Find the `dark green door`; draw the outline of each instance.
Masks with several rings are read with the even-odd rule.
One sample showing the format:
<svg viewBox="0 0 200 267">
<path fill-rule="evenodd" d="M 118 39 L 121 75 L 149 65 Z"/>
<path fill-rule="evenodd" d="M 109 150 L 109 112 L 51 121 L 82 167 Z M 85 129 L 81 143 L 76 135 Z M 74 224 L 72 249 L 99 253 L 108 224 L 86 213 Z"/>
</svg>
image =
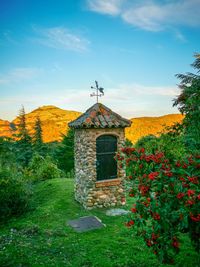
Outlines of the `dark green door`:
<svg viewBox="0 0 200 267">
<path fill-rule="evenodd" d="M 117 149 L 117 139 L 115 136 L 109 135 L 103 135 L 99 137 L 98 137 L 96 141 L 97 164 L 96 169 L 97 167 L 97 180 L 99 180 L 112 179 L 117 177 L 117 163 L 115 159 L 114 159 Z"/>
</svg>

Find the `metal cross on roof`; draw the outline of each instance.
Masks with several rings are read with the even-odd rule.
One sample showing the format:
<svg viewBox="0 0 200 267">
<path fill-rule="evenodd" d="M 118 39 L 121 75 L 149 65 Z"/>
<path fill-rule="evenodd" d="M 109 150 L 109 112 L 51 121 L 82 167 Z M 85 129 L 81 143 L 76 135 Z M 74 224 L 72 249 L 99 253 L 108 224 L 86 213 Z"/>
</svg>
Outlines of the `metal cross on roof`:
<svg viewBox="0 0 200 267">
<path fill-rule="evenodd" d="M 100 97 L 104 95 L 104 88 L 100 87 L 99 86 L 97 81 L 95 81 L 95 85 L 97 85 L 95 87 L 91 86 L 91 88 L 96 90 L 96 94 L 94 91 L 92 94 L 90 94 L 91 97 L 96 96 L 97 98 L 97 104 L 98 102 L 98 97 Z"/>
</svg>

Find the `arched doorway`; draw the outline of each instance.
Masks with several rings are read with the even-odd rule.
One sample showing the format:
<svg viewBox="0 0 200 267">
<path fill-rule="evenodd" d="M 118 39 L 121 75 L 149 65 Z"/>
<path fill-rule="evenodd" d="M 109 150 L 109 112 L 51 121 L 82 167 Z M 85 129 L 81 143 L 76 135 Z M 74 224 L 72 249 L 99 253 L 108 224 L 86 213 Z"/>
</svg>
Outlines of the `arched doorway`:
<svg viewBox="0 0 200 267">
<path fill-rule="evenodd" d="M 114 159 L 116 151 L 117 151 L 117 137 L 112 135 L 100 135 L 96 140 L 96 155 L 97 161 L 96 165 L 97 175 L 97 180 L 100 180 L 113 179 L 117 177 L 117 163 L 115 159 Z"/>
</svg>

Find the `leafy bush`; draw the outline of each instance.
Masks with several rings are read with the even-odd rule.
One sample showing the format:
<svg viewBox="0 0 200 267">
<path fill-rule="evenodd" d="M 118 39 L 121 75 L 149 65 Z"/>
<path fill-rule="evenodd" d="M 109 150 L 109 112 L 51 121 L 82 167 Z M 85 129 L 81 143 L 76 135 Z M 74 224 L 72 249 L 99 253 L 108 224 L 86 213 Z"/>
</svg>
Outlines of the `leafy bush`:
<svg viewBox="0 0 200 267">
<path fill-rule="evenodd" d="M 153 135 L 149 135 L 141 138 L 138 141 L 135 145 L 136 148 L 145 148 L 145 151 L 149 153 L 155 153 L 156 151 L 160 151 L 164 152 L 167 157 L 170 158 L 177 159 L 177 160 L 182 158 L 186 155 L 186 151 L 183 142 L 183 136 L 175 133 L 174 132 L 172 133 L 170 128 L 168 128 L 169 132 L 167 133 L 162 133 L 160 137 L 157 137 Z"/>
<path fill-rule="evenodd" d="M 34 154 L 34 155 L 29 165 L 28 170 L 28 176 L 34 181 L 39 181 L 56 178 L 60 178 L 62 174 L 62 172 L 53 161 L 51 157 L 47 155 L 48 156 L 44 157 L 38 154 Z"/>
<path fill-rule="evenodd" d="M 122 150 L 122 154 L 118 154 L 117 157 L 120 162 L 119 168 L 126 167 L 127 171 L 127 176 L 130 182 L 129 187 L 129 196 L 133 198 L 133 206 L 131 209 L 132 213 L 126 225 L 130 227 L 134 225 L 137 227 L 137 231 L 144 239 L 147 246 L 152 248 L 153 253 L 157 255 L 162 262 L 172 263 L 174 255 L 179 252 L 180 243 L 179 232 L 186 232 L 190 233 L 190 237 L 198 253 L 200 249 L 200 216 L 199 212 L 200 208 L 200 193 L 199 184 L 200 156 L 192 156 L 184 161 L 175 161 L 167 159 L 163 153 L 159 152 L 151 154 L 147 154 L 144 148 L 138 149 L 126 147 Z"/>
<path fill-rule="evenodd" d="M 24 180 L 22 174 L 16 172 L 12 169 L 6 168 L 0 168 L 0 219 L 4 221 L 6 219 L 12 216 L 16 216 L 21 214 L 25 212 L 27 210 L 29 202 L 30 194 L 31 193 L 28 189 L 27 185 Z"/>
</svg>

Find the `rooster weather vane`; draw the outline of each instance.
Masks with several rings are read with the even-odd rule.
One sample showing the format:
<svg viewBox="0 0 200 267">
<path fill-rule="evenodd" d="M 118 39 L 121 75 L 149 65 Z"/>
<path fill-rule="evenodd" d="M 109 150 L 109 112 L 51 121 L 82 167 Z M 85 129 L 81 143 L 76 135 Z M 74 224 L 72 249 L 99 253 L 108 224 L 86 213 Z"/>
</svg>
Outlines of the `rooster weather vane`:
<svg viewBox="0 0 200 267">
<path fill-rule="evenodd" d="M 91 89 L 95 89 L 96 90 L 96 94 L 94 91 L 92 94 L 90 94 L 91 97 L 96 96 L 97 98 L 97 104 L 98 102 L 98 97 L 100 97 L 104 95 L 104 88 L 100 87 L 99 86 L 97 81 L 95 81 L 95 85 L 97 85 L 95 87 L 91 86 Z"/>
</svg>

